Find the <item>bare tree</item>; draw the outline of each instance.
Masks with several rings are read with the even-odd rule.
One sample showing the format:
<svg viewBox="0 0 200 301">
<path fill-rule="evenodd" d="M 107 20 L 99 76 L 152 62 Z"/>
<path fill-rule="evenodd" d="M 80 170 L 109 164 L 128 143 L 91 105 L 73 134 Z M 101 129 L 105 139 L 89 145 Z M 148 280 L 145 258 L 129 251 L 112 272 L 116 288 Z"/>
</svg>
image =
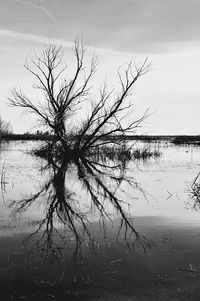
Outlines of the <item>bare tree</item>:
<svg viewBox="0 0 200 301">
<path fill-rule="evenodd" d="M 11 128 L 11 127 L 10 123 L 5 121 L 0 117 L 0 135 L 4 135 L 10 133 L 12 131 Z"/>
<path fill-rule="evenodd" d="M 132 66 L 132 62 L 128 64 L 126 68 L 122 71 L 119 68 L 118 72 L 121 88 L 121 90 L 117 97 L 112 96 L 114 91 L 108 91 L 106 82 L 100 91 L 99 100 L 91 105 L 91 112 L 87 119 L 83 123 L 81 129 L 80 127 L 78 138 L 75 144 L 75 147 L 83 152 L 99 146 L 113 144 L 118 144 L 125 139 L 127 134 L 133 134 L 142 122 L 148 115 L 148 109 L 140 118 L 129 123 L 125 120 L 132 111 L 133 103 L 128 98 L 130 95 L 131 89 L 139 78 L 150 70 L 151 65 L 146 57 L 144 62 L 140 66 L 134 65 L 135 69 L 135 74 L 133 71 Z"/>
<path fill-rule="evenodd" d="M 104 140 L 104 144 L 113 141 L 113 136 L 117 136 L 123 137 L 128 133 L 132 133 L 146 117 L 146 113 L 139 119 L 127 125 L 124 125 L 125 118 L 132 105 L 128 98 L 132 88 L 137 80 L 143 75 L 148 72 L 150 68 L 150 64 L 147 59 L 139 66 L 135 64 L 133 69 L 132 62 L 126 66 L 123 71 L 119 70 L 118 72 L 121 90 L 116 98 L 113 90 L 108 92 L 106 83 L 100 91 L 99 98 L 95 103 L 91 99 L 91 88 L 90 83 L 97 66 L 97 57 L 93 54 L 89 66 L 85 66 L 84 59 L 86 50 L 81 40 L 76 38 L 73 50 L 76 62 L 75 70 L 72 77 L 64 76 L 64 72 L 68 68 L 64 63 L 62 48 L 52 44 L 46 45 L 41 55 L 34 54 L 28 57 L 25 64 L 25 68 L 36 78 L 37 82 L 33 87 L 42 92 L 43 97 L 41 102 L 35 102 L 25 95 L 23 91 L 15 89 L 11 90 L 12 94 L 10 98 L 10 102 L 12 106 L 25 108 L 36 114 L 44 125 L 51 129 L 57 141 L 61 142 L 64 150 L 71 150 L 84 153 L 92 147 L 102 145 L 102 140 Z M 91 114 L 84 120 L 79 128 L 75 125 L 76 131 L 72 133 L 67 129 L 69 128 L 65 125 L 72 121 L 71 116 L 77 113 L 82 106 L 87 106 L 91 105 Z M 70 136 L 76 137 L 71 144 L 68 140 Z"/>
</svg>

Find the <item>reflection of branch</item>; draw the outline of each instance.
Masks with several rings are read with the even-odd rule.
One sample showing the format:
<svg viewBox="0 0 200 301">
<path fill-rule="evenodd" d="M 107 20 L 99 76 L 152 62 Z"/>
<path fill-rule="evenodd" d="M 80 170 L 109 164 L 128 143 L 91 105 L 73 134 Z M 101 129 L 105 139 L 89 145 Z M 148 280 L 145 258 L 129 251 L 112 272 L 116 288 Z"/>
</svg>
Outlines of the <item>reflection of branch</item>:
<svg viewBox="0 0 200 301">
<path fill-rule="evenodd" d="M 192 183 L 189 188 L 189 192 L 190 198 L 192 201 L 192 208 L 196 210 L 198 210 L 200 207 L 200 183 L 197 181 L 199 181 L 200 173 L 200 171 L 194 179 Z"/>
<path fill-rule="evenodd" d="M 3 203 L 5 206 L 5 200 L 4 195 L 5 191 L 6 187 L 5 189 L 7 182 L 6 184 L 5 176 L 6 172 L 5 171 L 5 162 L 4 162 L 1 172 L 1 182 L 0 180 L 1 184 L 1 191 Z"/>
<path fill-rule="evenodd" d="M 85 186 L 90 196 L 93 203 L 98 210 L 100 214 L 100 220 L 104 223 L 107 217 L 110 221 L 110 217 L 106 211 L 106 209 L 104 205 L 104 200 L 111 202 L 111 203 L 121 217 L 121 223 L 118 235 L 123 227 L 124 225 L 125 229 L 125 237 L 123 238 L 127 239 L 127 234 L 129 229 L 133 235 L 134 233 L 136 241 L 138 238 L 139 240 L 139 235 L 127 217 L 121 205 L 122 201 L 116 195 L 116 194 L 111 191 L 104 183 L 106 183 L 105 179 L 102 180 L 97 176 L 95 174 L 96 169 L 94 169 L 94 166 L 90 164 L 91 163 L 87 160 L 82 161 L 82 162 L 87 171 L 88 174 L 91 176 L 88 178 L 93 180 L 89 181 L 87 177 L 81 177 L 81 179 Z M 122 181 L 123 180 L 127 179 L 125 178 L 120 175 L 119 178 L 115 177 L 110 177 L 117 185 L 118 188 Z M 78 167 L 79 169 L 79 175 L 84 172 L 82 171 L 81 170 L 81 166 L 79 163 Z M 100 200 L 100 197 L 102 197 L 102 200 Z"/>
<path fill-rule="evenodd" d="M 82 249 L 83 235 L 85 235 L 89 241 L 90 248 L 93 253 L 95 246 L 95 240 L 90 229 L 87 214 L 82 212 L 79 207 L 76 193 L 67 187 L 66 182 L 66 175 L 73 163 L 77 170 L 78 180 L 89 196 L 91 200 L 91 209 L 95 208 L 99 214 L 99 221 L 105 233 L 107 221 L 112 222 L 111 216 L 107 210 L 106 204 L 111 204 L 121 219 L 121 221 L 116 238 L 119 239 L 123 230 L 123 237 L 127 246 L 131 247 L 137 242 L 141 242 L 141 246 L 145 247 L 145 239 L 141 237 L 128 217 L 123 207 L 124 202 L 118 198 L 117 193 L 121 184 L 125 182 L 131 185 L 131 179 L 126 176 L 124 169 L 120 166 L 113 169 L 109 169 L 101 161 L 95 164 L 94 158 L 92 162 L 87 158 L 80 158 L 75 162 L 69 162 L 59 157 L 58 163 L 55 158 L 51 158 L 47 165 L 52 169 L 52 176 L 42 188 L 35 194 L 29 198 L 14 202 L 9 206 L 13 208 L 13 214 L 18 214 L 25 211 L 40 198 L 44 198 L 45 205 L 46 209 L 44 218 L 38 224 L 37 229 L 28 236 L 24 242 L 27 249 L 27 243 L 33 240 L 34 244 L 34 248 L 41 250 L 47 254 L 56 254 L 60 252 L 61 248 L 56 239 L 63 239 L 62 231 L 56 226 L 58 223 L 69 230 L 75 243 L 74 248 L 74 260 L 83 256 Z"/>
</svg>

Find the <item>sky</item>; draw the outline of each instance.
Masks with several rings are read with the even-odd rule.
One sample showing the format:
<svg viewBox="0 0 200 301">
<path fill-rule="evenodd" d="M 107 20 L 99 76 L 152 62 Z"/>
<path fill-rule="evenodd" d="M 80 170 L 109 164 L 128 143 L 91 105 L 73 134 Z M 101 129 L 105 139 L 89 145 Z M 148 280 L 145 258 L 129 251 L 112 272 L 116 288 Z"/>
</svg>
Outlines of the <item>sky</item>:
<svg viewBox="0 0 200 301">
<path fill-rule="evenodd" d="M 119 82 L 117 76 L 118 67 L 130 61 L 141 62 L 147 57 L 152 63 L 152 70 L 136 82 L 131 97 L 134 107 L 134 113 L 128 118 L 132 120 L 149 108 L 151 113 L 138 133 L 154 135 L 186 134 L 191 135 L 200 134 L 200 0 L 75 0 L 0 0 L 0 115 L 5 120 L 11 122 L 14 132 L 21 133 L 28 131 L 34 131 L 35 120 L 34 116 L 26 113 L 21 109 L 10 107 L 8 99 L 11 89 L 15 87 L 26 92 L 34 101 L 38 101 L 37 96 L 32 88 L 33 80 L 32 76 L 25 70 L 23 65 L 27 56 L 33 51 L 40 52 L 43 48 L 45 43 L 52 42 L 63 46 L 66 63 L 70 65 L 69 70 L 73 70 L 73 55 L 71 50 L 75 37 L 83 35 L 85 43 L 90 45 L 86 58 L 86 65 L 92 53 L 89 49 L 94 49 L 99 58 L 99 64 L 94 80 L 94 86 L 99 87 L 106 79 L 112 88 L 119 89 Z"/>
</svg>

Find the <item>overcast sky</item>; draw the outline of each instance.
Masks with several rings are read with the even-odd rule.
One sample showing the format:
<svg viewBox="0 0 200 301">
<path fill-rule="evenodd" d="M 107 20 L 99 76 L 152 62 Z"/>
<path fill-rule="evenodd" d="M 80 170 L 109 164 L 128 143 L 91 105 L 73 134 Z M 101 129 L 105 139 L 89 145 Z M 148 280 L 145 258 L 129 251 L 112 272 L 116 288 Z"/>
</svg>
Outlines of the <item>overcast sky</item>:
<svg viewBox="0 0 200 301">
<path fill-rule="evenodd" d="M 7 98 L 11 88 L 16 87 L 30 91 L 32 78 L 23 67 L 24 61 L 31 50 L 41 51 L 44 43 L 50 40 L 63 45 L 66 55 L 66 61 L 71 60 L 71 54 L 70 50 L 76 35 L 84 35 L 85 40 L 94 48 L 99 56 L 99 65 L 94 84 L 102 83 L 105 78 L 114 86 L 118 87 L 116 74 L 118 66 L 132 59 L 141 62 L 147 55 L 153 63 L 153 70 L 142 78 L 135 86 L 132 97 L 135 104 L 135 115 L 140 114 L 149 107 L 152 113 L 142 129 L 143 133 L 154 134 L 200 134 L 200 0 L 76 0 L 0 0 L 0 106 L 0 114 L 5 120 L 10 121 L 15 132 L 24 132 L 32 129 L 34 122 L 33 117 L 22 113 L 22 111 L 8 106 Z"/>
</svg>

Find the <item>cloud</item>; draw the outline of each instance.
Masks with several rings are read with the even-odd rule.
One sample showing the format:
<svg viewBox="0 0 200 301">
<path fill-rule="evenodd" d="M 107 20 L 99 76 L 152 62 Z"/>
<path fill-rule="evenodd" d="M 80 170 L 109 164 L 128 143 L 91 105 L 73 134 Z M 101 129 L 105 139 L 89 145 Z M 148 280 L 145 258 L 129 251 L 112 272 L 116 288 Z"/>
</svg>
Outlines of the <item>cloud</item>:
<svg viewBox="0 0 200 301">
<path fill-rule="evenodd" d="M 12 30 L 0 29 L 0 37 L 9 37 L 14 39 L 18 39 L 31 42 L 40 43 L 42 44 L 50 42 L 58 44 L 62 44 L 65 47 L 69 48 L 73 47 L 74 43 L 73 42 L 57 39 L 51 39 L 47 37 L 30 34 L 26 34 Z"/>
<path fill-rule="evenodd" d="M 49 38 L 51 37 L 44 36 L 40 36 L 32 34 L 27 34 L 20 32 L 12 30 L 2 29 L 0 29 L 0 37 L 8 37 L 14 39 L 18 39 L 34 43 L 42 44 L 47 43 L 53 43 L 58 45 L 62 45 L 62 47 L 69 48 L 71 48 L 70 49 L 74 47 L 74 41 L 67 41 L 63 39 Z M 100 53 L 109 55 L 124 56 L 128 56 L 126 57 L 132 56 L 132 54 L 127 52 L 116 51 L 111 49 L 103 48 L 95 48 L 91 46 L 88 46 L 87 49 L 88 51 Z"/>
<path fill-rule="evenodd" d="M 58 21 L 57 20 L 49 10 L 43 6 L 42 7 L 42 3 L 38 4 L 31 2 L 31 3 L 24 0 L 14 0 L 17 2 L 23 5 L 29 6 L 40 10 L 43 11 L 44 14 L 52 20 L 54 21 Z"/>
</svg>

